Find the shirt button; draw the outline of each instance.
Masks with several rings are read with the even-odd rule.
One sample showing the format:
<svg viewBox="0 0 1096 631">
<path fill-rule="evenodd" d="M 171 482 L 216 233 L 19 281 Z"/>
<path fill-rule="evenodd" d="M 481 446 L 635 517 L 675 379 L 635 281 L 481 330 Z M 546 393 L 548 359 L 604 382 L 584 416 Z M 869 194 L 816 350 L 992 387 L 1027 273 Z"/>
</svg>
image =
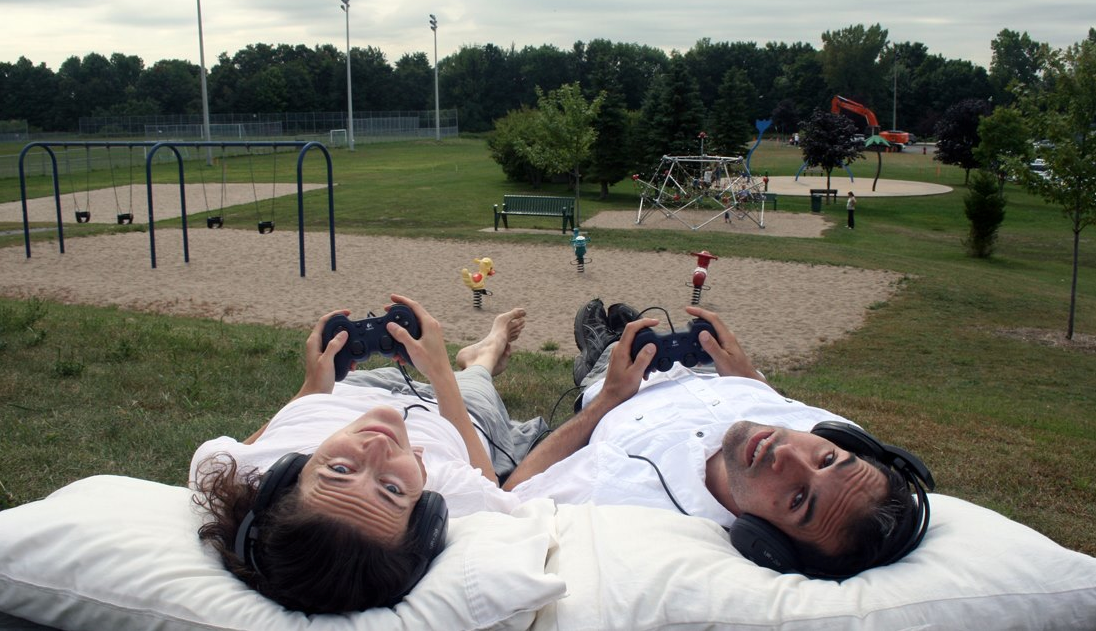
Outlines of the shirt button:
<svg viewBox="0 0 1096 631">
<path fill-rule="evenodd" d="M 634 420 L 639 421 L 643 419 L 643 415 L 636 415 L 634 418 Z"/>
<path fill-rule="evenodd" d="M 719 405 L 721 401 L 719 399 L 715 399 L 711 401 L 710 405 L 715 406 Z"/>
<path fill-rule="evenodd" d="M 695 436 L 699 438 L 703 438 L 705 434 L 704 433 L 703 431 L 697 431 L 695 434 Z"/>
</svg>

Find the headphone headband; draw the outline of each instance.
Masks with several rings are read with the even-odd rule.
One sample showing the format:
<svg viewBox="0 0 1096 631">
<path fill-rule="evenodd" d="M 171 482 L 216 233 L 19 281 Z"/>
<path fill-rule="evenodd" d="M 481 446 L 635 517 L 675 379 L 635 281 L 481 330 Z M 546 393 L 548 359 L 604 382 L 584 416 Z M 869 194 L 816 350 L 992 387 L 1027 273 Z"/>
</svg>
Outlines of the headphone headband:
<svg viewBox="0 0 1096 631">
<path fill-rule="evenodd" d="M 256 556 L 256 549 L 259 539 L 261 520 L 262 515 L 296 483 L 300 473 L 310 456 L 298 453 L 289 453 L 284 455 L 263 474 L 257 494 L 252 507 L 241 522 L 237 530 L 234 547 L 234 553 L 258 573 L 262 575 Z"/>
</svg>

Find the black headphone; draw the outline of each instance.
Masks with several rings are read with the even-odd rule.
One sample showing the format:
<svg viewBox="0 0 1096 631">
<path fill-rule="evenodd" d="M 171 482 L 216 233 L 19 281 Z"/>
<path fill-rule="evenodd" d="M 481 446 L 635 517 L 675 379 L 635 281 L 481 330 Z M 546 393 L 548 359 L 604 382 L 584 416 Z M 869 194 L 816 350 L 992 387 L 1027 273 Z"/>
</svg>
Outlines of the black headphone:
<svg viewBox="0 0 1096 631">
<path fill-rule="evenodd" d="M 904 534 L 905 542 L 890 554 L 877 561 L 875 565 L 885 565 L 895 562 L 917 547 L 926 533 L 929 522 L 929 508 L 927 493 L 935 488 L 935 483 L 929 470 L 921 460 L 907 451 L 881 442 L 865 431 L 851 424 L 824 420 L 813 427 L 811 433 L 826 439 L 838 446 L 859 456 L 869 457 L 897 471 L 913 487 L 917 497 L 917 518 L 912 521 Z M 833 574 L 820 569 L 805 567 L 789 537 L 766 520 L 750 514 L 743 514 L 736 519 L 730 529 L 731 542 L 738 551 L 756 564 L 784 573 L 800 573 L 814 578 L 845 579 L 849 574 Z"/>
<path fill-rule="evenodd" d="M 256 553 L 259 543 L 262 518 L 265 512 L 296 484 L 301 471 L 311 456 L 294 452 L 283 456 L 262 476 L 254 504 L 241 522 L 237 530 L 234 547 L 235 554 L 262 576 Z M 443 496 L 433 491 L 424 491 L 414 507 L 409 521 L 413 529 L 410 537 L 420 555 L 420 559 L 403 588 L 387 605 L 393 606 L 405 597 L 426 573 L 431 562 L 445 547 L 448 522 L 448 509 Z"/>
</svg>

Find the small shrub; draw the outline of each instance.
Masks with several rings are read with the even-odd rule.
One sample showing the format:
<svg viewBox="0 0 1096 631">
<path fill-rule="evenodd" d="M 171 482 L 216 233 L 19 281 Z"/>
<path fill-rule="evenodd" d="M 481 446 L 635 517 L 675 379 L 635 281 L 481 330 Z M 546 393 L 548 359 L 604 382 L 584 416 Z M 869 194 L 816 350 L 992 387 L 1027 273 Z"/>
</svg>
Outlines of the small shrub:
<svg viewBox="0 0 1096 631">
<path fill-rule="evenodd" d="M 971 256 L 979 258 L 989 258 L 995 249 L 997 238 L 997 231 L 1005 216 L 1006 199 L 1000 192 L 996 179 L 987 172 L 978 170 L 972 179 L 970 190 L 964 199 L 965 213 L 971 224 L 967 238 L 962 241 Z"/>
<path fill-rule="evenodd" d="M 82 362 L 75 360 L 58 358 L 54 363 L 53 368 L 54 375 L 64 378 L 78 377 L 83 374 L 86 367 Z"/>
</svg>

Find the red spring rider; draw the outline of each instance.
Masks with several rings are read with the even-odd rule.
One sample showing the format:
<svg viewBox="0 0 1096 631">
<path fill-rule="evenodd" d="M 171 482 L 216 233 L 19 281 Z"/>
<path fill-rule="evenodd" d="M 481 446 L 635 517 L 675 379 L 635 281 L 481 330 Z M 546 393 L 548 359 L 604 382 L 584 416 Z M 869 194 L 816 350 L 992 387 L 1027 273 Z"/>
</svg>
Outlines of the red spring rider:
<svg viewBox="0 0 1096 631">
<path fill-rule="evenodd" d="M 719 257 L 712 254 L 705 250 L 698 252 L 692 252 L 689 254 L 697 257 L 697 266 L 694 270 L 692 275 L 693 295 L 691 303 L 693 305 L 699 304 L 701 291 L 709 288 L 704 285 L 707 279 L 709 263 L 713 260 L 718 260 Z"/>
</svg>

